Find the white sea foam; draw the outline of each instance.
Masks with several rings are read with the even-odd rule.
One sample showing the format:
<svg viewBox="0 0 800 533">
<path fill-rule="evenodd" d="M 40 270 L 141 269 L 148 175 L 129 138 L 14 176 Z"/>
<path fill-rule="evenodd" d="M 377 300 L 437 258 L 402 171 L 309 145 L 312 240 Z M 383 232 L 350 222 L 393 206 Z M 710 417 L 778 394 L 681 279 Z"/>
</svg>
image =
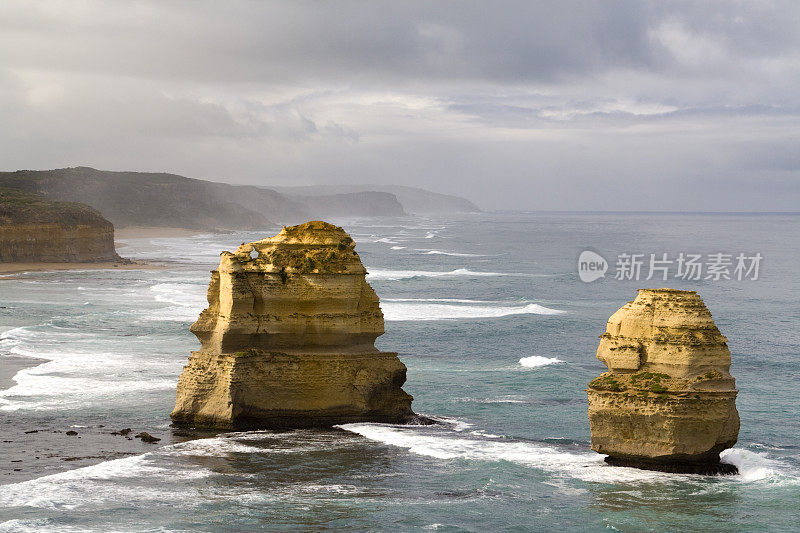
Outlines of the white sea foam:
<svg viewBox="0 0 800 533">
<path fill-rule="evenodd" d="M 152 464 L 151 453 L 113 460 L 82 468 L 66 471 L 19 483 L 4 485 L 0 495 L 0 507 L 30 507 L 59 510 L 70 510 L 104 501 L 128 498 L 136 494 L 126 494 L 122 486 L 115 484 L 112 490 L 104 490 L 103 486 L 115 479 L 127 479 L 137 477 L 149 478 L 160 482 L 175 479 L 175 472 Z M 190 477 L 197 472 L 186 472 Z M 131 492 L 139 492 L 132 487 Z"/>
<path fill-rule="evenodd" d="M 456 432 L 461 432 L 473 426 L 472 424 L 460 419 L 448 417 L 432 415 L 423 415 L 428 418 L 438 423 L 443 425 Z"/>
<path fill-rule="evenodd" d="M 502 303 L 499 301 L 491 301 L 468 299 L 440 298 L 386 298 L 381 300 L 381 302 L 430 302 L 453 303 L 470 303 L 483 304 Z"/>
<path fill-rule="evenodd" d="M 431 239 L 437 236 L 434 232 L 428 232 L 424 238 L 427 239 Z"/>
<path fill-rule="evenodd" d="M 416 251 L 420 252 L 424 255 L 440 255 L 460 257 L 487 257 L 483 254 L 461 253 L 437 250 L 420 249 L 416 249 Z"/>
<path fill-rule="evenodd" d="M 508 276 L 525 276 L 525 274 L 489 272 L 478 272 L 463 268 L 450 271 L 428 271 L 371 269 L 366 277 L 370 280 L 398 280 L 411 279 L 420 277 L 443 278 L 470 277 L 485 277 Z"/>
<path fill-rule="evenodd" d="M 137 338 L 111 337 L 48 324 L 16 328 L 4 333 L 0 341 L 0 353 L 44 360 L 40 364 L 19 370 L 13 377 L 15 385 L 0 392 L 0 410 L 13 411 L 24 409 L 39 410 L 73 408 L 98 403 L 106 404 L 112 400 L 124 401 L 126 396 L 174 388 L 174 375 L 179 371 L 180 363 L 164 356 L 154 356 L 143 358 L 136 348 Z M 93 314 L 86 317 L 75 317 L 73 321 L 77 327 L 85 321 L 91 321 Z M 133 375 L 130 368 L 137 368 Z"/>
<path fill-rule="evenodd" d="M 148 313 L 147 318 L 151 320 L 182 321 L 193 321 L 207 305 L 206 294 L 206 285 L 198 283 L 176 283 L 158 283 L 149 288 L 156 302 L 166 303 L 171 305 Z"/>
<path fill-rule="evenodd" d="M 232 438 L 224 437 L 215 437 L 189 441 L 171 446 L 161 452 L 170 455 L 211 456 L 225 456 L 231 453 L 261 453 L 270 451 L 260 447 L 249 445 Z"/>
<path fill-rule="evenodd" d="M 469 432 L 480 439 L 466 438 L 462 433 L 449 430 L 415 426 L 398 426 L 370 423 L 356 423 L 337 426 L 377 442 L 408 449 L 412 453 L 444 460 L 461 459 L 484 461 L 508 461 L 543 470 L 557 476 L 566 476 L 590 482 L 611 483 L 645 482 L 649 483 L 670 482 L 704 482 L 708 476 L 663 473 L 605 465 L 604 456 L 588 451 L 570 450 L 538 443 L 497 440 L 500 436 L 482 433 L 478 430 Z M 738 448 L 723 451 L 721 455 L 723 462 L 735 464 L 739 469 L 740 475 L 719 477 L 720 482 L 735 483 L 761 482 L 800 485 L 800 477 L 796 471 L 761 454 Z"/>
<path fill-rule="evenodd" d="M 404 246 L 392 246 L 391 249 L 394 250 L 401 250 L 407 248 Z"/>
<path fill-rule="evenodd" d="M 214 473 L 196 461 L 186 460 L 179 457 L 224 457 L 232 453 L 254 453 L 268 451 L 260 448 L 244 444 L 231 437 L 214 437 L 165 446 L 145 454 L 102 462 L 98 464 L 45 476 L 27 481 L 4 485 L 0 491 L 0 507 L 31 507 L 62 510 L 68 510 L 84 507 L 90 508 L 110 502 L 125 502 L 169 499 L 190 502 L 192 498 L 198 498 L 197 489 L 190 487 L 191 481 L 207 478 Z"/>
<path fill-rule="evenodd" d="M 200 284 L 180 283 L 158 283 L 149 288 L 154 295 L 154 299 L 159 302 L 194 308 L 205 306 L 207 302 L 205 298 L 206 293 L 205 286 Z"/>
<path fill-rule="evenodd" d="M 655 482 L 681 479 L 680 476 L 620 467 L 610 467 L 603 462 L 603 456 L 589 451 L 575 452 L 541 444 L 525 442 L 508 442 L 495 439 L 470 439 L 449 431 L 421 430 L 412 426 L 395 426 L 380 424 L 358 423 L 339 426 L 344 429 L 363 436 L 371 440 L 408 449 L 412 453 L 443 460 L 462 459 L 485 461 L 508 461 L 547 471 L 557 475 L 564 475 L 586 481 L 599 482 Z"/>
<path fill-rule="evenodd" d="M 553 315 L 562 314 L 563 311 L 549 308 L 533 303 L 513 305 L 481 302 L 477 303 L 453 300 L 447 303 L 439 303 L 442 301 L 418 300 L 394 300 L 386 299 L 382 304 L 385 319 L 389 321 L 417 321 L 492 318 L 514 315 L 532 314 L 537 315 Z"/>
<path fill-rule="evenodd" d="M 132 362 L 127 359 L 116 364 L 105 361 L 98 361 L 98 354 L 72 353 L 64 353 L 61 360 L 49 361 L 38 366 L 22 369 L 14 377 L 15 385 L 0 392 L 0 411 L 14 411 L 22 409 L 41 410 L 51 409 L 55 410 L 83 406 L 93 403 L 104 403 L 110 399 L 137 393 L 146 393 L 159 390 L 166 391 L 174 388 L 174 379 L 121 379 Z M 102 365 L 104 375 L 91 374 L 87 375 L 86 368 L 96 367 Z M 106 354 L 111 359 L 113 354 Z"/>
<path fill-rule="evenodd" d="M 734 448 L 723 451 L 720 455 L 721 461 L 725 463 L 734 464 L 739 469 L 739 474 L 738 478 L 743 481 L 757 481 L 761 480 L 772 481 L 780 480 L 791 481 L 795 484 L 800 484 L 800 478 L 796 474 L 794 477 L 786 478 L 792 474 L 785 466 L 773 460 L 769 459 L 766 455 L 740 448 Z"/>
<path fill-rule="evenodd" d="M 493 439 L 500 439 L 505 437 L 504 435 L 500 435 L 488 433 L 483 430 L 475 430 L 477 431 L 472 431 L 471 434 L 481 437 L 483 437 Z"/>
<path fill-rule="evenodd" d="M 534 355 L 535 356 L 524 357 L 519 360 L 519 364 L 524 367 L 531 368 L 539 367 L 559 363 L 564 363 L 564 361 L 554 357 L 550 358 Z"/>
</svg>

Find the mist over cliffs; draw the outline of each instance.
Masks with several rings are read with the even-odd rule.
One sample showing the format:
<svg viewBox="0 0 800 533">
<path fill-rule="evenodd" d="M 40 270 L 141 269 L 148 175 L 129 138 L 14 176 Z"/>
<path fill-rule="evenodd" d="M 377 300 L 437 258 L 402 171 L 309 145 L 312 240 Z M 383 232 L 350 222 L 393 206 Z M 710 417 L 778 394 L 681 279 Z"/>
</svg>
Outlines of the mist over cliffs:
<svg viewBox="0 0 800 533">
<path fill-rule="evenodd" d="M 284 194 L 302 199 L 310 198 L 320 194 L 331 195 L 353 194 L 362 191 L 370 191 L 381 192 L 394 195 L 408 213 L 413 214 L 461 213 L 480 212 L 480 208 L 469 200 L 461 197 L 433 192 L 423 189 L 414 187 L 393 185 L 367 184 L 363 185 L 328 185 L 293 187 L 275 187 L 274 189 Z"/>
<path fill-rule="evenodd" d="M 76 167 L 41 171 L 27 170 L 0 173 L 0 186 L 36 193 L 53 200 L 85 203 L 97 210 L 117 227 L 135 226 L 168 227 L 208 230 L 258 229 L 275 224 L 290 224 L 311 218 L 351 216 L 404 216 L 410 213 L 443 213 L 480 211 L 475 205 L 464 199 L 406 187 L 352 186 L 340 188 L 326 186 L 285 188 L 280 191 L 265 187 L 233 185 L 202 180 L 166 173 L 120 172 L 104 171 L 86 167 Z"/>
</svg>

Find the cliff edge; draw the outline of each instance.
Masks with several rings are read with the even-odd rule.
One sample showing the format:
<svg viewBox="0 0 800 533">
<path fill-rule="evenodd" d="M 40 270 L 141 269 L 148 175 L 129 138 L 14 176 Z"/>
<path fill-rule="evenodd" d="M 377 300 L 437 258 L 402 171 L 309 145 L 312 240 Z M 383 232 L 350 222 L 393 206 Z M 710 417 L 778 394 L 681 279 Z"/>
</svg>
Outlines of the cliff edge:
<svg viewBox="0 0 800 533">
<path fill-rule="evenodd" d="M 114 249 L 114 225 L 89 206 L 76 203 L 51 201 L 39 195 L 13 189 L 0 188 L 0 263 L 35 262 L 73 262 L 80 263 L 110 261 L 122 261 Z"/>
<path fill-rule="evenodd" d="M 384 322 L 377 295 L 365 280 L 366 271 L 354 249 L 355 243 L 340 227 L 318 221 L 284 228 L 277 236 L 241 245 L 234 253 L 222 252 L 219 267 L 213 272 L 208 291 L 208 306 L 190 328 L 201 342 L 201 349 L 193 352 L 179 379 L 175 409 L 170 415 L 175 423 L 227 428 L 327 426 L 360 421 L 403 423 L 415 415 L 411 409 L 412 397 L 401 390 L 406 378 L 406 368 L 394 352 L 381 352 L 374 347 L 374 340 L 384 332 Z"/>
<path fill-rule="evenodd" d="M 588 394 L 592 449 L 607 456 L 606 461 L 612 464 L 681 473 L 736 473 L 736 466 L 719 463 L 719 452 L 736 444 L 740 423 L 735 404 L 737 393 L 734 379 L 729 372 L 731 357 L 726 338 L 720 333 L 703 301 L 696 292 L 667 289 L 640 289 L 635 300 L 626 304 L 610 317 L 596 355 L 610 370 L 589 383 Z"/>
</svg>

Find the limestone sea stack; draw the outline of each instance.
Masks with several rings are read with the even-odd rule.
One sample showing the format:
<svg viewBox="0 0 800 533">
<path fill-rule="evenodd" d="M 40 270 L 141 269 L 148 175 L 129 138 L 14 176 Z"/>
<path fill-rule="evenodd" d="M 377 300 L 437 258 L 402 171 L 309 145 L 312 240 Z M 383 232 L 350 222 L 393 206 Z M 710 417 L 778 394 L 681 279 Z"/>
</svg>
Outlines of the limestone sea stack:
<svg viewBox="0 0 800 533">
<path fill-rule="evenodd" d="M 734 379 L 730 374 L 731 356 L 726 339 L 717 328 L 708 309 L 696 292 L 667 289 L 640 289 L 635 300 L 626 304 L 610 317 L 596 355 L 610 370 L 589 383 L 588 394 L 592 449 L 607 456 L 606 463 L 679 473 L 736 473 L 736 466 L 720 463 L 719 454 L 736 443 L 740 424 L 735 404 L 737 393 Z"/>
<path fill-rule="evenodd" d="M 401 389 L 406 379 L 406 367 L 394 352 L 381 352 L 373 346 L 376 338 L 384 333 L 384 322 L 377 295 L 365 280 L 366 271 L 355 249 L 355 243 L 342 228 L 320 221 L 284 228 L 277 236 L 241 245 L 235 253 L 223 252 L 218 269 L 213 271 L 208 291 L 208 306 L 190 328 L 201 342 L 201 349 L 193 352 L 178 381 L 176 406 L 171 416 L 176 424 L 226 428 L 312 427 L 363 421 L 403 423 L 415 416 L 411 409 L 412 397 Z"/>
</svg>

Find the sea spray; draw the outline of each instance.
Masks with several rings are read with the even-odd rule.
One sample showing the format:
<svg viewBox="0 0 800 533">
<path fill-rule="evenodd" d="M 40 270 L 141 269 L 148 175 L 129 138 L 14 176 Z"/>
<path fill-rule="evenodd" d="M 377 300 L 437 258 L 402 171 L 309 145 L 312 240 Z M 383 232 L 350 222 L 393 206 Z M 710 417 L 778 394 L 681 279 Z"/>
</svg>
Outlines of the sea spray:
<svg viewBox="0 0 800 533">
<path fill-rule="evenodd" d="M 563 363 L 565 362 L 555 357 L 549 358 L 535 355 L 533 356 L 525 357 L 520 359 L 519 362 L 520 365 L 527 368 L 533 368 L 559 363 Z"/>
</svg>

